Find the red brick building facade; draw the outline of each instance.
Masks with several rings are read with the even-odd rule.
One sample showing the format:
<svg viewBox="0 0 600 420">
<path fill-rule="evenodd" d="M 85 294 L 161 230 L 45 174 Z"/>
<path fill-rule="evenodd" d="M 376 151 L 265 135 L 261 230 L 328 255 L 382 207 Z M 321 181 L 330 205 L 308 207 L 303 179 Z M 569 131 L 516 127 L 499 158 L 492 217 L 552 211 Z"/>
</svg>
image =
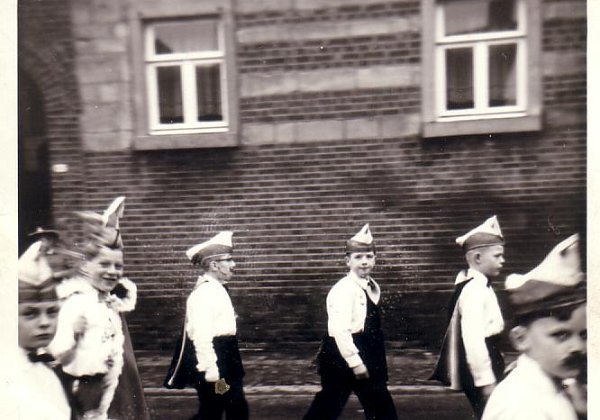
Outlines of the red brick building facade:
<svg viewBox="0 0 600 420">
<path fill-rule="evenodd" d="M 446 31 L 440 35 L 438 16 L 452 16 L 454 4 L 429 0 L 246 0 L 242 1 L 26 0 L 19 1 L 19 65 L 22 87 L 41 97 L 42 110 L 28 119 L 43 113 L 45 123 L 39 134 L 48 146 L 53 219 L 68 218 L 72 209 L 103 209 L 117 194 L 128 196 L 123 226 L 127 275 L 139 285 L 139 305 L 128 321 L 137 350 L 169 350 L 182 320 L 185 299 L 196 277 L 183 251 L 220 229 L 234 229 L 239 274 L 231 287 L 243 343 L 317 341 L 326 329 L 324 301 L 328 288 L 344 273 L 343 242 L 369 221 L 378 245 L 378 265 L 373 276 L 384 286 L 384 326 L 388 339 L 434 346 L 444 326 L 444 306 L 463 258 L 453 239 L 492 214 L 497 214 L 507 240 L 506 272 L 526 271 L 559 240 L 576 231 L 585 232 L 586 170 L 586 2 L 581 0 L 489 1 L 481 4 L 514 7 L 509 19 L 487 18 L 507 32 L 491 42 L 484 35 L 497 29 L 460 28 L 452 39 L 453 20 L 445 19 Z M 198 45 L 179 39 L 175 27 L 200 21 Z M 498 76 L 494 59 L 499 44 L 508 70 Z M 173 76 L 184 87 L 195 86 L 197 98 L 176 90 Z M 464 88 L 464 72 L 474 71 L 472 91 Z M 499 98 L 508 113 L 497 115 L 492 99 Z M 185 68 L 190 63 L 196 68 L 176 74 L 164 68 Z M 189 108 L 205 115 L 190 123 Z M 439 82 L 446 83 L 446 102 L 440 99 Z M 486 79 L 503 82 L 482 90 Z M 163 40 L 172 41 L 171 49 L 160 50 Z M 477 70 L 481 62 L 489 64 L 489 72 Z M 492 98 L 480 109 L 482 98 Z"/>
</svg>

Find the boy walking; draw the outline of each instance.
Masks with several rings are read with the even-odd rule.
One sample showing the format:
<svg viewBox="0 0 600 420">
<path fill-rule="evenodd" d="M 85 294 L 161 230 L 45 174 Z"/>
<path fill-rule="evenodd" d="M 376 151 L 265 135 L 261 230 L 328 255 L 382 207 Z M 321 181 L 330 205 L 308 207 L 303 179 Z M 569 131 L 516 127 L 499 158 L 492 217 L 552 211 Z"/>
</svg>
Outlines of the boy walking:
<svg viewBox="0 0 600 420">
<path fill-rule="evenodd" d="M 584 276 L 579 267 L 578 235 L 573 235 L 556 246 L 538 267 L 524 275 L 514 274 L 507 278 L 506 287 L 515 318 L 510 334 L 512 344 L 521 354 L 514 369 L 494 391 L 485 410 L 483 420 L 575 420 L 586 416 L 585 389 L 578 379 L 585 365 L 587 352 L 586 347 L 587 330 L 586 323 L 586 290 Z"/>
<path fill-rule="evenodd" d="M 498 277 L 504 263 L 504 240 L 497 218 L 493 216 L 477 227 L 455 240 L 463 249 L 469 269 L 460 271 L 455 281 L 455 290 L 450 307 L 451 318 L 444 340 L 436 369 L 431 379 L 436 379 L 455 390 L 462 390 L 467 397 L 477 418 L 481 418 L 486 402 L 496 385 L 503 378 L 504 360 L 498 346 L 500 335 L 504 328 L 504 322 L 495 293 L 491 285 L 490 278 Z"/>
<path fill-rule="evenodd" d="M 323 340 L 318 356 L 319 373 L 321 377 L 322 390 L 318 392 L 303 420 L 325 420 L 338 418 L 353 390 L 364 408 L 365 418 L 372 420 L 395 420 L 397 417 L 393 401 L 387 387 L 388 377 L 383 335 L 380 324 L 379 305 L 381 291 L 379 285 L 371 278 L 370 274 L 375 264 L 375 248 L 372 235 L 368 223 L 357 234 L 346 243 L 346 263 L 350 270 L 348 274 L 334 285 L 327 296 L 328 334 Z"/>
</svg>

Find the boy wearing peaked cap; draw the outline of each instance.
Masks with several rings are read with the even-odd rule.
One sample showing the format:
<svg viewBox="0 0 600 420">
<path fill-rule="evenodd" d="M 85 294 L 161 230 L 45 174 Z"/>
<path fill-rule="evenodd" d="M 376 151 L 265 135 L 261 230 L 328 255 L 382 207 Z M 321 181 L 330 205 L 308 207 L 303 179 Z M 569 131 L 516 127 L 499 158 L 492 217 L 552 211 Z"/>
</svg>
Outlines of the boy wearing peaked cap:
<svg viewBox="0 0 600 420">
<path fill-rule="evenodd" d="M 232 256 L 233 251 L 232 232 L 224 230 L 209 240 L 194 246 L 186 251 L 186 255 L 194 265 L 200 266 L 204 273 L 198 277 L 194 290 L 187 299 L 186 310 L 186 318 L 182 343 L 178 343 L 174 360 L 164 385 L 169 388 L 181 388 L 191 384 L 197 391 L 199 402 L 198 412 L 192 419 L 213 420 L 220 420 L 224 412 L 228 420 L 244 420 L 248 418 L 248 408 L 243 389 L 243 381 L 244 371 L 238 346 L 235 311 L 225 284 L 234 276 L 235 263 Z"/>
<path fill-rule="evenodd" d="M 326 302 L 328 317 L 328 334 L 323 340 L 317 359 L 322 388 L 316 395 L 303 420 L 325 420 L 338 418 L 353 390 L 363 407 L 366 419 L 391 420 L 397 419 L 394 403 L 387 388 L 388 377 L 383 335 L 380 324 L 379 305 L 381 292 L 378 284 L 371 278 L 370 274 L 375 264 L 375 248 L 372 235 L 367 223 L 357 234 L 346 243 L 346 263 L 349 268 L 349 273 L 335 284 L 328 294 Z"/>
<path fill-rule="evenodd" d="M 498 276 L 504 263 L 504 240 L 497 218 L 493 216 L 455 241 L 463 248 L 469 269 L 460 271 L 455 281 L 455 291 L 449 306 L 450 322 L 444 339 L 435 371 L 431 378 L 439 381 L 455 390 L 462 390 L 467 397 L 477 418 L 481 418 L 486 402 L 497 383 L 503 378 L 504 364 L 503 357 L 498 347 L 500 336 L 504 328 L 504 322 L 495 293 L 490 283 L 490 278 Z"/>
<path fill-rule="evenodd" d="M 525 275 L 514 274 L 507 277 L 506 286 L 514 316 L 510 337 L 513 347 L 521 353 L 514 369 L 494 391 L 485 410 L 484 420 L 573 420 L 586 417 L 586 403 L 585 388 L 578 379 L 585 368 L 587 331 L 586 322 L 586 290 L 584 276 L 580 268 L 578 244 L 578 235 L 573 235 L 560 243 L 551 251 L 541 264 Z"/>
<path fill-rule="evenodd" d="M 19 418 L 26 420 L 70 420 L 71 410 L 63 387 L 57 375 L 46 363 L 52 360 L 51 356 L 43 352 L 56 333 L 57 319 L 60 307 L 53 273 L 42 251 L 42 242 L 38 241 L 31 245 L 20 258 L 18 264 L 19 281 L 18 290 L 18 342 L 20 350 L 17 362 L 19 366 L 19 374 L 16 379 L 15 396 L 19 410 Z"/>
</svg>

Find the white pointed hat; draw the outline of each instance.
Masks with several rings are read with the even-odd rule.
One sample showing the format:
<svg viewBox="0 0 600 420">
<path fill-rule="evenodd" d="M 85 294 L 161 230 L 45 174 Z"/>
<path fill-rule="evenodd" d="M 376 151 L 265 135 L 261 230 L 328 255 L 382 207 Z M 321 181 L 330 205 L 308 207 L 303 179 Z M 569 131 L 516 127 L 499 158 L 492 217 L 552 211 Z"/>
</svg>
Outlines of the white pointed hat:
<svg viewBox="0 0 600 420">
<path fill-rule="evenodd" d="M 355 252 L 367 252 L 374 251 L 375 249 L 373 237 L 368 223 L 363 226 L 363 228 L 350 239 L 346 243 L 346 253 Z"/>
<path fill-rule="evenodd" d="M 233 233 L 232 231 L 222 231 L 210 239 L 199 244 L 193 246 L 186 251 L 186 255 L 193 264 L 201 263 L 207 259 L 227 255 L 233 253 L 233 245 L 232 241 Z"/>
<path fill-rule="evenodd" d="M 90 211 L 76 212 L 84 221 L 84 228 L 91 241 L 93 244 L 107 246 L 115 248 L 123 248 L 122 238 L 119 227 L 119 219 L 124 215 L 125 196 L 121 196 L 116 198 L 102 214 Z"/>
<path fill-rule="evenodd" d="M 460 237 L 456 238 L 456 243 L 462 247 L 465 252 L 477 248 L 495 245 L 504 245 L 504 240 L 497 217 L 494 215 L 486 220 L 485 222 Z"/>
<path fill-rule="evenodd" d="M 585 275 L 581 270 L 579 247 L 579 234 L 574 234 L 555 246 L 539 265 L 526 274 L 512 274 L 507 277 L 505 284 L 509 299 L 516 313 L 525 313 L 551 309 L 586 301 L 585 282 Z"/>
<path fill-rule="evenodd" d="M 53 272 L 43 252 L 41 252 L 43 243 L 41 241 L 37 241 L 26 250 L 18 260 L 18 274 L 19 302 L 38 302 L 46 300 L 57 300 L 55 288 L 57 284 L 53 277 Z"/>
</svg>

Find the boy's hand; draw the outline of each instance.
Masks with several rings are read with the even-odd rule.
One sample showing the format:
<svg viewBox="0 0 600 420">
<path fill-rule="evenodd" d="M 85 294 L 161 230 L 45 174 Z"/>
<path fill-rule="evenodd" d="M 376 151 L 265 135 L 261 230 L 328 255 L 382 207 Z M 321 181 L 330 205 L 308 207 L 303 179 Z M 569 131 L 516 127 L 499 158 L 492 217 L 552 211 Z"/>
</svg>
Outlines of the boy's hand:
<svg viewBox="0 0 600 420">
<path fill-rule="evenodd" d="M 495 381 L 494 383 L 481 387 L 481 391 L 485 400 L 487 401 L 491 395 L 497 384 Z"/>
<path fill-rule="evenodd" d="M 352 369 L 356 379 L 368 379 L 369 375 L 368 370 L 364 364 L 360 364 Z"/>
</svg>

